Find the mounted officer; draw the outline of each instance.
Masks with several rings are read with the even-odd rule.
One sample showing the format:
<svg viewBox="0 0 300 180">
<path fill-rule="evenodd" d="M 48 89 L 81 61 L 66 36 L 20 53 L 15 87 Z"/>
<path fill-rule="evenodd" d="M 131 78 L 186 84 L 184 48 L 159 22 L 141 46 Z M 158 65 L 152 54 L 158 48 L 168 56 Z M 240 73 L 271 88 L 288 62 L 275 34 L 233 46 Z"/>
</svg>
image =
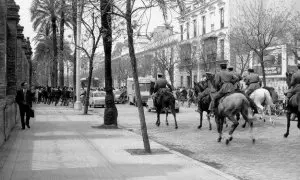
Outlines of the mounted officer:
<svg viewBox="0 0 300 180">
<path fill-rule="evenodd" d="M 240 81 L 242 80 L 242 76 L 238 73 L 233 71 L 234 68 L 231 66 L 229 66 L 228 69 L 229 72 L 233 73 L 234 77 L 235 75 L 236 81 L 237 82 L 234 82 L 235 91 L 236 90 L 240 90 Z"/>
<path fill-rule="evenodd" d="M 237 79 L 233 73 L 227 71 L 227 63 L 221 63 L 220 65 L 221 71 L 217 73 L 216 73 L 214 81 L 215 85 L 216 88 L 218 92 L 212 97 L 212 100 L 210 104 L 209 110 L 214 113 L 214 109 L 218 106 L 217 105 L 218 100 L 227 94 L 233 92 L 235 89 L 234 84 L 237 80 Z"/>
<path fill-rule="evenodd" d="M 162 73 L 158 73 L 157 76 L 157 80 L 155 81 L 154 90 L 154 100 L 157 102 L 156 100 L 167 91 L 172 92 L 173 88 L 172 87 L 168 82 L 167 80 L 163 78 L 163 74 Z M 166 88 L 167 86 L 169 89 L 169 90 Z"/>
<path fill-rule="evenodd" d="M 255 71 L 251 68 L 248 69 L 249 74 L 244 80 L 246 85 L 248 86 L 245 91 L 246 95 L 248 96 L 252 95 L 250 94 L 255 91 L 255 90 L 260 88 L 261 86 L 261 79 L 260 79 L 258 74 L 253 72 Z"/>
<path fill-rule="evenodd" d="M 298 67 L 298 71 L 293 74 L 291 78 L 290 88 L 287 92 L 287 103 L 291 97 L 298 92 L 300 92 L 300 64 L 298 64 L 297 67 Z"/>
</svg>

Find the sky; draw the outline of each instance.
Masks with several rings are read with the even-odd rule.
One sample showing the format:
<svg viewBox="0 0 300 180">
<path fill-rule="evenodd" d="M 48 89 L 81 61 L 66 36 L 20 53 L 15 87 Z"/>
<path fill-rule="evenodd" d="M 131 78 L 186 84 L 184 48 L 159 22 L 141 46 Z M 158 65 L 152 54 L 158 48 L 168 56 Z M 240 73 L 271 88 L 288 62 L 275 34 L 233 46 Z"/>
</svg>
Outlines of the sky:
<svg viewBox="0 0 300 180">
<path fill-rule="evenodd" d="M 32 41 L 36 34 L 33 29 L 32 26 L 32 24 L 30 20 L 30 8 L 32 1 L 33 0 L 15 0 L 16 4 L 18 4 L 20 6 L 20 10 L 19 12 L 20 16 L 20 20 L 19 24 L 22 26 L 24 26 L 24 30 L 23 33 L 25 37 L 29 37 L 31 41 Z M 157 9 L 153 9 L 151 15 L 151 20 L 149 25 L 148 32 L 150 32 L 157 26 L 162 25 L 164 24 L 162 16 L 160 11 L 156 8 Z M 298 9 L 299 11 L 300 7 L 300 0 L 277 0 L 285 3 L 288 2 L 295 2 L 295 4 L 294 8 Z M 177 20 L 175 19 L 177 15 L 173 13 L 171 14 L 173 18 L 172 24 L 175 26 L 175 31 L 178 27 L 177 26 Z M 71 33 L 67 31 L 65 35 L 66 37 Z M 33 48 L 35 46 L 34 43 L 32 44 Z M 271 0 L 271 2 L 274 2 L 275 1 Z"/>
</svg>

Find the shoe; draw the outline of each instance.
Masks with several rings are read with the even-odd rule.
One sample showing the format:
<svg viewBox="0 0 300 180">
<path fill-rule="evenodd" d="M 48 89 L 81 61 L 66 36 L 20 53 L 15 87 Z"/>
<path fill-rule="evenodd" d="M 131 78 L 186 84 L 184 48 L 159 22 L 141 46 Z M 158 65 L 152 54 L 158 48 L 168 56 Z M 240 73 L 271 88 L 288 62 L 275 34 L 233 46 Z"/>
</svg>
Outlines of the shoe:
<svg viewBox="0 0 300 180">
<path fill-rule="evenodd" d="M 20 128 L 23 130 L 26 128 L 24 127 Z"/>
<path fill-rule="evenodd" d="M 30 125 L 29 124 L 25 125 L 28 127 L 26 128 L 30 128 Z M 24 129 L 25 129 L 25 128 L 24 127 Z"/>
</svg>

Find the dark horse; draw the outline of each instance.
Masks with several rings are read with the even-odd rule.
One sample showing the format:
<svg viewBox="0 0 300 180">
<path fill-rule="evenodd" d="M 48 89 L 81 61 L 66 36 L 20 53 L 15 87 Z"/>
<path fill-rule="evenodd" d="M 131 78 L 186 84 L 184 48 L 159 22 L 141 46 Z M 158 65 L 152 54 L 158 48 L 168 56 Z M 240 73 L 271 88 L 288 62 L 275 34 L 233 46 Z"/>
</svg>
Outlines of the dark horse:
<svg viewBox="0 0 300 180">
<path fill-rule="evenodd" d="M 194 82 L 195 92 L 195 93 L 197 97 L 197 103 L 200 116 L 200 124 L 198 127 L 198 129 L 200 129 L 202 128 L 203 112 L 205 112 L 207 113 L 207 117 L 209 124 L 209 130 L 212 130 L 212 126 L 210 121 L 210 117 L 209 115 L 210 111 L 209 110 L 208 111 L 211 100 L 210 93 L 211 93 L 211 89 L 208 81 L 202 81 L 198 82 Z M 200 96 L 202 97 L 199 97 Z"/>
<path fill-rule="evenodd" d="M 176 119 L 175 101 L 175 97 L 174 96 L 171 92 L 167 91 L 165 91 L 161 94 L 159 94 L 159 98 L 156 100 L 154 100 L 154 105 L 156 109 L 157 117 L 156 125 L 159 126 L 160 124 L 160 112 L 161 114 L 162 110 L 165 110 L 166 116 L 166 125 L 169 125 L 167 118 L 168 118 L 168 111 L 170 110 L 174 117 L 175 125 L 175 129 L 179 128 L 178 127 Z M 154 82 L 151 82 L 150 87 L 150 94 L 151 96 L 154 92 Z M 161 92 L 156 92 L 159 93 Z"/>
<path fill-rule="evenodd" d="M 250 103 L 247 98 L 243 93 L 239 92 L 234 92 L 227 95 L 220 100 L 216 109 L 215 110 L 215 120 L 217 125 L 218 133 L 219 133 L 218 142 L 220 142 L 222 138 L 222 134 L 223 126 L 225 118 L 228 118 L 233 123 L 229 132 L 229 137 L 226 138 L 226 144 L 227 144 L 233 139 L 232 135 L 236 128 L 239 124 L 237 119 L 234 117 L 239 113 L 241 113 L 246 122 L 250 123 L 250 133 L 252 140 L 253 144 L 255 141 L 255 139 L 253 135 L 253 121 L 256 119 L 254 118 L 252 110 L 250 106 Z M 209 81 L 213 83 L 213 76 L 208 76 Z"/>
<path fill-rule="evenodd" d="M 290 99 L 287 103 L 287 114 L 286 112 L 287 118 L 287 130 L 285 134 L 284 133 L 284 137 L 288 137 L 289 133 L 290 124 L 291 118 L 291 116 L 293 113 L 297 115 L 298 121 L 297 126 L 300 130 L 300 92 L 298 92 L 290 98 Z M 291 84 L 290 86 L 291 81 L 292 73 L 286 73 L 286 78 L 289 89 L 291 88 Z"/>
</svg>

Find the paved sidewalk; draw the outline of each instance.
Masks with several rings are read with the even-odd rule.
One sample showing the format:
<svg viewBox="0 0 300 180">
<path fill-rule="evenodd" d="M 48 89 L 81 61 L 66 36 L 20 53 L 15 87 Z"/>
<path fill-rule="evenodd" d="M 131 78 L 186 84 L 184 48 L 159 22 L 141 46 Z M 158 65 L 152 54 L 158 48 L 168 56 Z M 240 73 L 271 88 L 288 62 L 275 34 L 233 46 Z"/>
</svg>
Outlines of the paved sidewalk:
<svg viewBox="0 0 300 180">
<path fill-rule="evenodd" d="M 132 154 L 127 150 L 134 149 L 143 149 L 143 145 L 141 136 L 123 129 L 111 130 L 95 129 L 90 126 L 103 123 L 103 118 L 97 115 L 83 115 L 79 112 L 65 107 L 58 107 L 43 105 L 36 106 L 36 118 L 31 120 L 31 129 L 22 130 L 16 128 L 9 140 L 0 150 L 0 180 L 45 180 L 50 179 L 69 180 L 106 180 L 125 179 L 132 180 L 143 179 L 147 180 L 174 179 L 182 180 L 183 179 L 191 180 L 195 179 L 200 180 L 233 180 L 234 178 L 217 170 L 174 151 L 170 150 L 159 144 L 151 141 L 151 148 L 155 153 L 151 155 L 138 155 Z"/>
</svg>

